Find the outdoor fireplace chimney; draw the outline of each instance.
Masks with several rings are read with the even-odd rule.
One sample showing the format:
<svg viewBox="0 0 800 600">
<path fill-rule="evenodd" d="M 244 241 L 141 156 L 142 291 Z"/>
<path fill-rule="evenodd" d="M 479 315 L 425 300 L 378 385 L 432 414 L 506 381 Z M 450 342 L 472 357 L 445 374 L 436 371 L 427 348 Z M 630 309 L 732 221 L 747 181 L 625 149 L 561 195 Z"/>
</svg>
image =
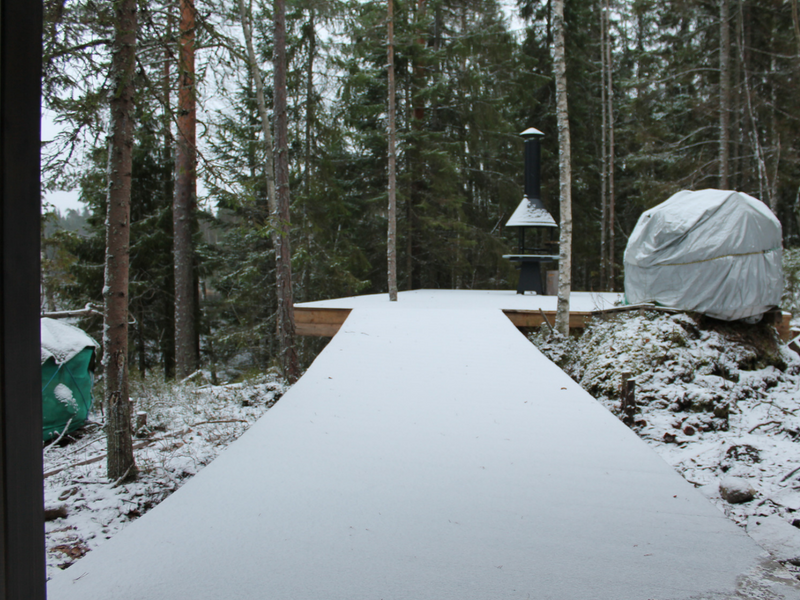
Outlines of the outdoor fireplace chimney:
<svg viewBox="0 0 800 600">
<path fill-rule="evenodd" d="M 520 133 L 524 140 L 524 197 L 506 224 L 506 227 L 519 227 L 519 254 L 503 256 L 513 262 L 519 263 L 520 275 L 517 293 L 522 294 L 529 290 L 541 295 L 545 292 L 542 284 L 540 264 L 558 262 L 557 249 L 558 243 L 549 240 L 550 234 L 557 225 L 554 219 L 546 209 L 541 198 L 540 171 L 540 140 L 544 134 L 535 128 L 530 128 Z M 526 244 L 525 233 L 529 228 L 534 238 L 534 244 L 531 248 Z"/>
<path fill-rule="evenodd" d="M 524 140 L 524 196 L 538 205 L 539 207 L 544 208 L 541 202 L 540 169 L 541 151 L 540 138 L 543 137 L 543 133 L 535 128 L 530 128 L 521 133 Z"/>
<path fill-rule="evenodd" d="M 521 133 L 525 145 L 524 156 L 525 160 L 524 181 L 524 196 L 521 202 L 505 226 L 513 227 L 557 227 L 556 222 L 546 209 L 541 198 L 540 173 L 540 139 L 545 135 L 540 131 L 534 128 L 530 128 Z"/>
</svg>

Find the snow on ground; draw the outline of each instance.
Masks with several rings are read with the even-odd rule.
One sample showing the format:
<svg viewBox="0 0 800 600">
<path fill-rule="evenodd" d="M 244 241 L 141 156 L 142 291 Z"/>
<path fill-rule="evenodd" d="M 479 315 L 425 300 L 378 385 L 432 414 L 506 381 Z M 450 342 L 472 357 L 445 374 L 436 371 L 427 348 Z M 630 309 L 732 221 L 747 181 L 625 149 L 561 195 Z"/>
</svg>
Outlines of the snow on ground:
<svg viewBox="0 0 800 600">
<path fill-rule="evenodd" d="M 288 388 L 277 375 L 271 374 L 258 379 L 236 384 L 214 386 L 195 381 L 182 384 L 165 384 L 154 378 L 133 384 L 131 394 L 134 404 L 134 413 L 147 413 L 147 426 L 138 431 L 134 444 L 139 476 L 135 482 L 116 485 L 105 477 L 105 435 L 100 424 L 103 418 L 98 412 L 90 416 L 91 423 L 58 444 L 45 446 L 44 452 L 47 568 L 48 580 L 59 569 L 63 569 L 110 538 L 172 493 L 213 459 L 232 441 L 237 438 L 279 399 Z"/>
<path fill-rule="evenodd" d="M 538 346 L 611 411 L 621 416 L 620 393 L 622 374 L 629 371 L 636 380 L 636 410 L 629 416 L 630 426 L 676 469 L 733 520 L 744 527 L 761 542 L 779 542 L 788 554 L 794 551 L 790 538 L 797 530 L 791 526 L 800 508 L 800 454 L 796 451 L 800 428 L 800 357 L 787 350 L 764 328 L 746 328 L 699 323 L 687 316 L 644 313 L 597 321 L 581 339 L 546 338 L 546 331 L 534 336 Z M 258 381 L 224 386 L 190 383 L 171 387 L 151 380 L 134 388 L 135 410 L 147 412 L 148 426 L 135 441 L 140 477 L 135 483 L 116 485 L 105 478 L 105 460 L 89 462 L 104 455 L 104 435 L 96 423 L 75 434 L 80 438 L 45 448 L 45 499 L 52 518 L 46 525 L 48 578 L 104 542 L 181 486 L 243 432 L 277 400 L 287 388 L 273 374 Z M 733 477 L 743 489 L 753 487 L 755 499 L 735 505 L 721 498 L 719 483 Z"/>
<path fill-rule="evenodd" d="M 549 331 L 540 331 L 530 337 L 539 348 L 609 409 L 629 423 L 633 430 L 732 520 L 751 531 L 775 514 L 787 523 L 800 524 L 800 365 L 800 357 L 782 345 L 770 327 L 727 324 L 707 319 L 698 321 L 685 314 L 668 315 L 649 312 L 595 321 L 580 338 L 548 338 Z M 727 502 L 720 493 L 720 482 L 732 478 L 755 489 L 755 499 L 739 503 Z M 626 415 L 621 401 L 622 377 L 627 371 L 635 378 L 635 408 Z"/>
<path fill-rule="evenodd" d="M 586 598 L 614 600 L 653 598 L 800 598 L 800 586 L 768 560 L 752 540 L 710 504 L 619 421 L 537 351 L 499 310 L 407 310 L 390 307 L 355 310 L 303 377 L 272 410 L 180 490 L 71 569 L 52 577 L 47 594 L 55 600 L 98 598 L 242 599 L 279 598 L 463 600 L 494 598 Z"/>
</svg>

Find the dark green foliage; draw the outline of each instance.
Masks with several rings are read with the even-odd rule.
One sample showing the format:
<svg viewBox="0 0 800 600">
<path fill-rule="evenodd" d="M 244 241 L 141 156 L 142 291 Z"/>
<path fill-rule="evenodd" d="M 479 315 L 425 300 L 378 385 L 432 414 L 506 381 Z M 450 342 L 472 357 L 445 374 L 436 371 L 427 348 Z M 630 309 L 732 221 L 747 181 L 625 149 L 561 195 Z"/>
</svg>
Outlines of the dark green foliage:
<svg viewBox="0 0 800 600">
<path fill-rule="evenodd" d="M 519 54 L 513 37 L 508 31 L 498 6 L 492 2 L 438 2 L 427 2 L 424 13 L 411 3 L 398 3 L 395 22 L 399 151 L 398 170 L 398 259 L 400 288 L 472 288 L 508 286 L 513 270 L 500 256 L 509 249 L 511 240 L 501 226 L 521 199 L 521 141 L 516 134 L 524 127 L 512 117 L 511 100 L 518 87 Z M 379 210 L 385 211 L 386 163 L 386 60 L 384 36 L 385 4 L 366 2 L 348 22 L 348 34 L 353 41 L 340 63 L 346 78 L 339 98 L 350 143 L 354 148 L 364 194 L 379 198 Z"/>
<path fill-rule="evenodd" d="M 497 0 L 398 0 L 395 7 L 398 151 L 398 287 L 514 289 L 516 273 L 502 256 L 516 247 L 516 232 L 503 227 L 522 197 L 522 142 L 518 133 L 531 126 L 542 130 L 542 192 L 545 205 L 558 220 L 558 156 L 549 1 L 520 0 L 520 20 L 510 21 Z M 295 0 L 287 7 L 289 145 L 295 302 L 386 291 L 387 154 L 386 4 L 383 0 L 334 2 Z M 617 289 L 622 285 L 622 255 L 629 235 L 641 213 L 679 190 L 719 186 L 719 4 L 697 0 L 612 0 L 610 33 L 613 49 L 616 217 L 614 222 Z M 236 38 L 219 33 L 240 27 L 234 4 L 202 4 L 198 37 L 209 83 L 200 93 L 212 98 L 202 126 L 200 171 L 214 215 L 201 223 L 197 241 L 198 288 L 203 309 L 201 344 L 207 364 L 241 363 L 237 370 L 269 367 L 275 358 L 275 258 L 270 236 L 263 144 L 253 82 Z M 731 97 L 730 187 L 753 194 L 773 206 L 783 225 L 786 245 L 799 245 L 800 123 L 795 110 L 800 69 L 800 41 L 795 36 L 790 1 L 731 0 Z M 139 324 L 132 327 L 133 361 L 144 368 L 172 362 L 170 206 L 172 141 L 165 130 L 159 68 L 172 41 L 159 3 L 141 2 L 143 37 L 133 197 L 131 311 Z M 566 0 L 565 12 L 573 192 L 573 289 L 600 290 L 601 111 L 600 1 Z M 45 103 L 77 132 L 76 143 L 100 134 L 106 98 L 100 73 L 108 58 L 103 41 L 111 27 L 103 7 L 84 1 L 46 4 Z M 78 174 L 90 214 L 88 238 L 64 232 L 48 236 L 46 299 L 55 307 L 67 296 L 77 304 L 101 300 L 105 185 L 105 152 L 98 149 L 87 167 L 79 163 L 50 180 L 56 187 Z M 272 35 L 270 2 L 253 2 L 256 49 L 267 82 L 271 82 Z M 49 173 L 70 160 L 68 152 L 47 165 Z M 305 357 L 307 363 L 317 348 L 312 342 Z"/>
<path fill-rule="evenodd" d="M 153 115 L 140 111 L 134 144 L 131 204 L 131 230 L 129 307 L 132 323 L 130 327 L 130 362 L 141 371 L 158 367 L 171 374 L 174 365 L 172 267 L 170 260 L 172 242 L 171 196 L 165 196 L 165 182 L 171 179 L 172 164 L 164 161 L 160 124 Z M 72 306 L 81 307 L 88 301 L 102 307 L 103 268 L 105 247 L 106 169 L 107 152 L 100 148 L 93 155 L 93 169 L 87 172 L 81 180 L 81 200 L 85 202 L 91 215 L 88 219 L 88 235 L 74 240 L 71 249 L 77 260 L 70 270 L 72 280 L 65 289 Z M 94 316 L 82 325 L 95 339 L 100 339 L 102 320 Z"/>
</svg>

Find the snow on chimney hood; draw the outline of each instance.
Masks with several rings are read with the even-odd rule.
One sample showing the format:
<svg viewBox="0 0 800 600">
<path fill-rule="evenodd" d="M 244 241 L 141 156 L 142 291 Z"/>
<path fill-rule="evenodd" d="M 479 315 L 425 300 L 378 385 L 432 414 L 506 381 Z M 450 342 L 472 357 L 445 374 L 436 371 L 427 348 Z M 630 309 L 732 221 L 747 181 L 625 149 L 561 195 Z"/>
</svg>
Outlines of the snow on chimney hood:
<svg viewBox="0 0 800 600">
<path fill-rule="evenodd" d="M 545 208 L 541 199 L 540 188 L 540 139 L 545 134 L 534 128 L 529 128 L 520 134 L 525 141 L 525 182 L 523 199 L 506 224 L 507 227 L 513 226 L 532 227 L 557 227 L 555 220 Z"/>
</svg>

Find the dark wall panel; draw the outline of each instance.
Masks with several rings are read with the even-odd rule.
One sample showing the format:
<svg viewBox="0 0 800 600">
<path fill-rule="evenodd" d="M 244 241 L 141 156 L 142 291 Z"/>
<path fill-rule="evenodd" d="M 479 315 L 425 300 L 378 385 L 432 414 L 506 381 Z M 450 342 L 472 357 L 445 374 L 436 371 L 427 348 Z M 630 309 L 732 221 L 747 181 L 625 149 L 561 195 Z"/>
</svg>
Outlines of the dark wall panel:
<svg viewBox="0 0 800 600">
<path fill-rule="evenodd" d="M 39 167 L 42 5 L 35 0 L 0 0 L 0 259 L 2 266 L 0 281 L 0 517 L 0 599 L 45 600 L 45 572 L 43 514 L 39 316 L 39 244 L 40 198 Z"/>
</svg>

